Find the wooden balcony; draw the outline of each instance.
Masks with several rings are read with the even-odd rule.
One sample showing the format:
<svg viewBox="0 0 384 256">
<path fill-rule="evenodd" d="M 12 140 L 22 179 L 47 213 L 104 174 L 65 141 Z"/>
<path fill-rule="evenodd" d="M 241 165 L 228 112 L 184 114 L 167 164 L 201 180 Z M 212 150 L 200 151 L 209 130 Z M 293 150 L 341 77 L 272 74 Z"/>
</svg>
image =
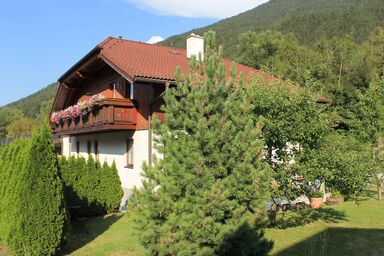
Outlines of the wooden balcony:
<svg viewBox="0 0 384 256">
<path fill-rule="evenodd" d="M 62 124 L 51 123 L 51 129 L 54 134 L 65 135 L 89 134 L 94 133 L 107 132 L 129 130 L 135 130 L 136 126 L 137 110 L 134 103 L 129 99 L 111 99 L 107 98 L 100 102 L 98 106 L 85 117 L 80 118 Z"/>
</svg>

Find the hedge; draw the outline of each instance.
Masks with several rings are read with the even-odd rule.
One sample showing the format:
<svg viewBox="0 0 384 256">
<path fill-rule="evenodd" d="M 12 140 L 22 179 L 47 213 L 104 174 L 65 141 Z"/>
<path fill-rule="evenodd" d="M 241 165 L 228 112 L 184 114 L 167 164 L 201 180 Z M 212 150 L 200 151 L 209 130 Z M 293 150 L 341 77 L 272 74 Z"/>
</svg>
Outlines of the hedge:
<svg viewBox="0 0 384 256">
<path fill-rule="evenodd" d="M 89 216 L 112 212 L 118 209 L 123 193 L 115 164 L 108 166 L 105 162 L 102 167 L 99 162 L 91 158 L 87 161 L 82 158 L 60 159 L 59 166 L 51 139 L 51 134 L 48 127 L 43 127 L 29 139 L 20 139 L 0 149 L 0 241 L 6 243 L 15 255 L 37 256 L 44 255 L 54 255 L 58 253 L 65 237 L 65 229 L 68 215 L 65 209 L 67 205 L 83 203 Z"/>
<path fill-rule="evenodd" d="M 66 201 L 68 205 L 80 205 L 86 209 L 85 215 L 90 216 L 94 216 L 117 211 L 123 196 L 120 179 L 118 175 L 116 167 L 114 163 L 110 167 L 106 162 L 101 166 L 100 162 L 95 160 L 91 157 L 86 161 L 83 157 L 76 158 L 72 156 L 67 159 L 64 157 L 59 160 L 60 170 L 60 175 L 64 184 L 64 190 Z"/>
<path fill-rule="evenodd" d="M 51 134 L 48 127 L 43 126 L 39 132 L 34 134 L 31 140 L 19 140 L 9 145 L 1 151 L 0 162 L 0 221 L 1 225 L 0 232 L 0 237 L 11 249 L 15 255 L 53 255 L 57 253 L 63 240 L 66 215 L 62 183 L 58 175 L 58 169 L 57 160 L 51 140 Z"/>
</svg>

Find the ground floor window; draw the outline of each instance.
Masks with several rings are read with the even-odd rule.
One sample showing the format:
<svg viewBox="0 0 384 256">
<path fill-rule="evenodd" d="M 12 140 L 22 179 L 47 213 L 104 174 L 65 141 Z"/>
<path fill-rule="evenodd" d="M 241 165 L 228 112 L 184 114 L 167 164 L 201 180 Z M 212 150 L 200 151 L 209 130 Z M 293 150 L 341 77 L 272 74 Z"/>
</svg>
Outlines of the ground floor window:
<svg viewBox="0 0 384 256">
<path fill-rule="evenodd" d="M 80 141 L 76 141 L 76 152 L 78 158 L 80 155 Z"/>
<path fill-rule="evenodd" d="M 94 149 L 95 159 L 98 160 L 99 158 L 99 146 L 98 141 L 94 141 Z"/>
<path fill-rule="evenodd" d="M 89 157 L 91 154 L 91 141 L 87 141 L 87 153 Z"/>
<path fill-rule="evenodd" d="M 133 168 L 134 159 L 133 144 L 134 143 L 133 139 L 129 139 L 127 140 L 126 141 L 126 167 L 129 168 Z"/>
</svg>

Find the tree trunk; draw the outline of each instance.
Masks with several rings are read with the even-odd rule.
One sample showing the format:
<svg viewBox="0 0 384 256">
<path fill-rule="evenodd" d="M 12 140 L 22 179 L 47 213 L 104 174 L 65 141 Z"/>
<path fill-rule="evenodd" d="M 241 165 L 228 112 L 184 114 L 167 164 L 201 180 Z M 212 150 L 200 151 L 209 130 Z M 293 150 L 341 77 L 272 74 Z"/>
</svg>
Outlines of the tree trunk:
<svg viewBox="0 0 384 256">
<path fill-rule="evenodd" d="M 382 198 L 381 191 L 381 186 L 380 181 L 377 185 L 378 199 L 380 202 Z"/>
</svg>

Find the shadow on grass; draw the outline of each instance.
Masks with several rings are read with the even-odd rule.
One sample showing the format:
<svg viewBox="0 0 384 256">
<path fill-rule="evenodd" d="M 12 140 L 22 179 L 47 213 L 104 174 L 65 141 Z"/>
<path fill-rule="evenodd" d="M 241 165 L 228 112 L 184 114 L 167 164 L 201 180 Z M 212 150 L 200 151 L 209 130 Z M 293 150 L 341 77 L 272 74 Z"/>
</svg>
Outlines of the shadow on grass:
<svg viewBox="0 0 384 256">
<path fill-rule="evenodd" d="M 122 214 L 116 214 L 112 215 L 98 217 L 94 217 L 89 219 L 85 222 L 75 222 L 71 224 L 70 232 L 67 239 L 60 252 L 59 255 L 66 255 L 71 253 L 89 243 L 95 239 L 107 230 L 124 215 Z"/>
<path fill-rule="evenodd" d="M 257 255 L 261 256 L 266 255 L 270 252 L 273 246 L 274 242 L 269 240 L 264 237 L 264 232 L 262 227 L 251 227 L 249 224 L 245 223 L 236 230 L 236 231 L 229 235 L 219 247 L 215 255 L 226 256 L 236 256 L 253 255 Z"/>
<path fill-rule="evenodd" d="M 303 241 L 281 251 L 274 255 L 283 256 L 287 255 L 292 256 L 342 256 L 346 255 L 351 256 L 359 255 L 370 256 L 377 256 L 384 255 L 384 229 L 370 229 L 348 228 L 329 228 Z"/>
<path fill-rule="evenodd" d="M 276 219 L 274 227 L 276 228 L 283 229 L 295 227 L 304 225 L 313 222 L 320 220 L 324 221 L 328 223 L 336 223 L 347 220 L 346 215 L 343 211 L 339 211 L 332 208 L 322 208 L 320 209 L 304 209 L 299 211 L 283 213 L 279 215 Z"/>
</svg>

